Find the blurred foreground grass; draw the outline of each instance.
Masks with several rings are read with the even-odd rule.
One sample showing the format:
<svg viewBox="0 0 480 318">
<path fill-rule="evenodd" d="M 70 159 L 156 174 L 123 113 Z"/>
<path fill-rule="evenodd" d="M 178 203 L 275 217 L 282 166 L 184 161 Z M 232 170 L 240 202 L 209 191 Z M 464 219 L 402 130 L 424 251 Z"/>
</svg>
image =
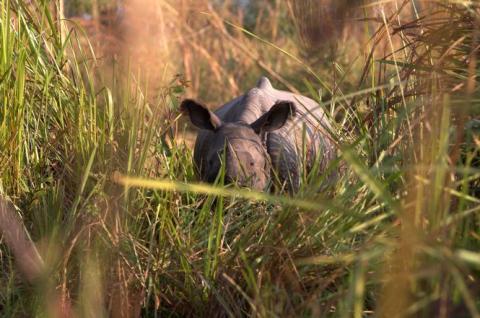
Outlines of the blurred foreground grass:
<svg viewBox="0 0 480 318">
<path fill-rule="evenodd" d="M 189 88 L 183 77 L 163 76 L 174 80 L 154 82 L 129 56 L 130 52 L 108 59 L 97 42 L 88 43 L 82 29 L 59 19 L 60 14 L 45 2 L 1 1 L 0 37 L 0 218 L 0 313 L 4 316 L 261 316 L 382 316 L 479 317 L 480 220 L 479 215 L 479 91 L 478 86 L 479 6 L 471 2 L 438 2 L 400 1 L 384 4 L 368 3 L 359 10 L 364 19 L 350 21 L 360 36 L 334 39 L 327 61 L 322 59 L 317 46 L 295 44 L 295 26 L 308 11 L 278 2 L 264 2 L 277 11 L 256 9 L 258 20 L 241 20 L 231 7 L 202 2 L 207 15 L 167 1 L 157 2 L 183 17 L 188 14 L 208 20 L 200 42 L 183 25 L 170 49 L 184 54 L 167 56 L 192 81 Z M 337 122 L 333 136 L 341 146 L 340 159 L 331 169 L 343 166 L 344 172 L 336 183 L 322 189 L 318 174 L 305 175 L 300 193 L 292 197 L 282 193 L 260 193 L 228 187 L 197 185 L 193 172 L 191 147 L 184 143 L 185 125 L 180 122 L 176 107 L 185 90 L 216 102 L 225 101 L 255 82 L 255 76 L 265 72 L 280 86 L 290 86 L 315 98 Z M 312 9 L 316 1 L 305 1 Z"/>
</svg>

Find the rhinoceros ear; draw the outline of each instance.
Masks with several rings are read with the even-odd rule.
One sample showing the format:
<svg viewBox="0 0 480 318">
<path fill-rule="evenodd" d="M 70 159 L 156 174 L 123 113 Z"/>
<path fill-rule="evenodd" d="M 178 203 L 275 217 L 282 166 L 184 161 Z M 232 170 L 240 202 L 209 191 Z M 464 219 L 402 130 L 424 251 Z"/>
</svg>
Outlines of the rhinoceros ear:
<svg viewBox="0 0 480 318">
<path fill-rule="evenodd" d="M 209 110 L 204 106 L 191 99 L 186 99 L 181 103 L 180 108 L 182 112 L 188 114 L 191 121 L 195 126 L 201 129 L 205 129 L 214 131 L 220 127 L 222 123 L 219 117 Z"/>
<path fill-rule="evenodd" d="M 264 132 L 268 132 L 276 130 L 284 126 L 286 122 L 291 116 L 295 116 L 296 108 L 293 102 L 287 101 L 281 101 L 273 105 L 269 111 L 263 115 L 253 123 L 251 125 L 252 129 L 258 134 Z"/>
</svg>

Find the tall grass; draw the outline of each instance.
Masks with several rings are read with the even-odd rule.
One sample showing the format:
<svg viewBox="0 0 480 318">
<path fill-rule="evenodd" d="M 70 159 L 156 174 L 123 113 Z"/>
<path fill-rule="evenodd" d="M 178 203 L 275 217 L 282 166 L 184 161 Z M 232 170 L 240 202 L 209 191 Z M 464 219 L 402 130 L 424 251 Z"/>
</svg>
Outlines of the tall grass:
<svg viewBox="0 0 480 318">
<path fill-rule="evenodd" d="M 208 35 L 184 23 L 184 12 L 167 0 L 157 4 L 179 19 L 178 43 L 168 49 L 182 53 L 178 66 L 192 82 L 189 88 L 181 76 L 156 88 L 138 60 L 127 58 L 136 48 L 106 66 L 100 42 L 89 44 L 82 29 L 53 15 L 47 1 L 37 3 L 3 0 L 1 4 L 0 115 L 0 230 L 3 234 L 0 249 L 0 313 L 5 316 L 342 316 L 430 316 L 446 317 L 479 316 L 479 247 L 478 94 L 478 5 L 470 3 L 440 3 L 421 9 L 416 0 L 364 6 L 364 20 L 345 22 L 364 26 L 363 38 L 370 39 L 359 56 L 340 46 L 353 40 L 337 41 L 326 64 L 310 56 L 312 47 L 294 47 L 296 38 L 309 38 L 278 27 L 299 25 L 303 9 L 275 1 L 265 4 L 277 10 L 258 11 L 255 23 L 237 16 L 232 6 L 202 2 Z M 215 186 L 195 182 L 191 147 L 182 137 L 187 131 L 175 108 L 184 93 L 214 93 L 207 100 L 230 98 L 254 83 L 254 75 L 268 72 L 275 82 L 312 95 L 336 122 L 332 137 L 339 143 L 339 159 L 329 169 L 342 171 L 335 183 L 325 188 L 318 173 L 305 176 L 299 194 L 263 193 L 223 185 L 221 173 Z"/>
</svg>

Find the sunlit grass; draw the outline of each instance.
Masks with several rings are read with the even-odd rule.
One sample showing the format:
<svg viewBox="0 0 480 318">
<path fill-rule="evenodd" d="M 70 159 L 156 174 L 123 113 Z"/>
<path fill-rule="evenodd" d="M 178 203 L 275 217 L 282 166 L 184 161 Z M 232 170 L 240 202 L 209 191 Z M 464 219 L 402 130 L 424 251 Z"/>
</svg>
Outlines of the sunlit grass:
<svg viewBox="0 0 480 318">
<path fill-rule="evenodd" d="M 1 4 L 0 37 L 0 244 L 0 314 L 4 316 L 133 316 L 355 316 L 405 316 L 444 317 L 479 316 L 480 223 L 479 212 L 479 147 L 477 64 L 479 6 L 468 2 L 438 6 L 436 14 L 411 23 L 411 0 L 379 17 L 377 33 L 366 23 L 365 38 L 372 37 L 367 51 L 343 57 L 350 65 L 335 60 L 320 64 L 299 48 L 293 48 L 294 38 L 275 42 L 277 24 L 269 20 L 272 30 L 246 28 L 227 6 L 213 7 L 206 16 L 214 33 L 198 35 L 204 42 L 179 43 L 174 52 L 200 52 L 197 65 L 183 55 L 183 66 L 197 71 L 199 79 L 190 91 L 182 77 L 176 77 L 168 86 L 151 93 L 147 76 L 122 59 L 109 70 L 78 28 L 62 28 L 47 2 L 31 3 L 3 0 Z M 304 176 L 299 194 L 291 195 L 279 191 L 261 192 L 222 185 L 222 172 L 214 185 L 199 184 L 194 174 L 191 145 L 184 140 L 185 127 L 175 107 L 186 92 L 217 92 L 230 98 L 255 82 L 250 73 L 268 72 L 273 82 L 311 94 L 336 122 L 331 135 L 339 147 L 339 158 L 328 169 L 340 172 L 334 182 L 325 185 L 322 172 Z M 176 36 L 194 40 L 195 30 L 182 24 Z M 159 4 L 173 14 L 181 10 L 166 0 Z M 363 7 L 367 16 L 382 3 L 378 2 Z M 256 59 L 255 68 L 241 57 Z M 276 23 L 293 23 L 285 17 Z M 228 85 L 217 85 L 226 76 Z M 317 92 L 324 82 L 326 93 Z M 222 40 L 225 52 L 217 50 Z"/>
</svg>

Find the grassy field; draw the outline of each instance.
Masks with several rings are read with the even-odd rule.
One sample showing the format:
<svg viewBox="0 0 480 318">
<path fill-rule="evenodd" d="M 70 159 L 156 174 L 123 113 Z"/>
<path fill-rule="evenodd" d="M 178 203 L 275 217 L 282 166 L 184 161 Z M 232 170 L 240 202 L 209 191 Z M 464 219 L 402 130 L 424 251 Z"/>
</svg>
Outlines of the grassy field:
<svg viewBox="0 0 480 318">
<path fill-rule="evenodd" d="M 480 317 L 480 90 L 477 82 L 480 71 L 480 6 L 474 1 L 365 1 L 355 8 L 343 1 L 255 1 L 244 7 L 233 1 L 129 1 L 121 21 L 83 26 L 83 19 L 64 19 L 62 8 L 47 1 L 0 0 L 0 317 L 181 317 L 185 316 L 340 317 Z M 216 185 L 199 184 L 192 165 L 192 132 L 177 108 L 182 98 L 194 96 L 214 108 L 252 86 L 260 75 L 267 75 L 276 87 L 297 91 L 316 99 L 335 123 L 331 136 L 339 146 L 339 159 L 328 168 L 342 171 L 335 183 L 323 185 L 325 171 L 302 175 L 301 191 L 293 196 L 280 191 L 258 192 L 223 185 L 221 174 Z"/>
</svg>

